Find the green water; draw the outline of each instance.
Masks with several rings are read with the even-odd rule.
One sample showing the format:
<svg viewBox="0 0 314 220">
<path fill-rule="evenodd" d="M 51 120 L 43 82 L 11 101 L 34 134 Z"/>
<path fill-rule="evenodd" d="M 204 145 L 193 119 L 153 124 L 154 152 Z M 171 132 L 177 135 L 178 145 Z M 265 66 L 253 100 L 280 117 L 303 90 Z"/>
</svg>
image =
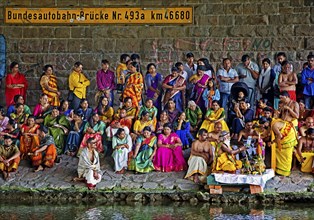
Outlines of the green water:
<svg viewBox="0 0 314 220">
<path fill-rule="evenodd" d="M 306 220 L 310 220 L 314 219 L 314 204 L 288 204 L 264 207 L 236 206 L 215 206 L 207 204 L 203 204 L 193 205 L 181 203 L 171 203 L 167 204 L 144 205 L 140 204 L 127 205 L 119 204 L 108 204 L 86 205 L 79 204 L 63 205 L 38 205 L 40 204 L 26 205 L 1 204 L 0 209 L 0 220 L 28 219 L 33 220 L 53 220 L 57 219 L 64 220 L 70 219 L 83 220 L 87 219 L 94 220 L 99 219 L 124 220 L 128 219 L 145 220 L 193 220 L 218 219 L 216 220 L 228 219 L 232 220 L 237 219 L 248 219 L 259 220 L 263 219 L 292 220 L 298 219 Z"/>
</svg>

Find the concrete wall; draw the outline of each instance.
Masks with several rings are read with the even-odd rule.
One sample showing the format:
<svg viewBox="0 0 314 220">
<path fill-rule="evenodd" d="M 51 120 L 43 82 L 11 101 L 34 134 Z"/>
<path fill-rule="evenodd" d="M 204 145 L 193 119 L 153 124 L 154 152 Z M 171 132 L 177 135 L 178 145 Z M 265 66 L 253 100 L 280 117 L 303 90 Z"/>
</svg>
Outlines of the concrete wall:
<svg viewBox="0 0 314 220">
<path fill-rule="evenodd" d="M 3 21 L 4 12 L 0 9 L 0 33 L 6 37 L 7 43 L 7 64 L 15 60 L 19 62 L 29 81 L 28 102 L 33 107 L 37 101 L 40 93 L 39 78 L 43 66 L 49 63 L 54 65 L 58 78 L 60 88 L 65 98 L 67 91 L 67 77 L 74 62 L 80 60 L 84 65 L 84 69 L 92 83 L 88 90 L 90 97 L 94 97 L 95 87 L 95 70 L 100 67 L 100 60 L 105 58 L 110 60 L 114 69 L 121 53 L 140 53 L 144 67 L 149 62 L 156 62 L 161 73 L 168 74 L 168 68 L 176 62 L 184 60 L 186 52 L 192 51 L 197 58 L 208 57 L 215 67 L 219 66 L 223 57 L 231 57 L 237 65 L 242 55 L 248 53 L 256 60 L 265 57 L 273 58 L 277 51 L 283 51 L 287 52 L 289 60 L 293 60 L 298 71 L 301 64 L 306 61 L 306 57 L 310 51 L 314 50 L 313 24 L 314 20 L 314 0 L 266 0 L 262 1 L 256 0 L 162 0 L 155 1 L 143 0 L 31 0 L 1 0 L 0 5 L 1 9 L 6 6 L 27 7 L 107 7 L 141 7 L 154 6 L 159 7 L 192 6 L 194 10 L 194 23 L 190 25 L 90 25 L 71 26 L 7 25 Z M 0 98 L 0 104 L 4 104 L 4 99 Z"/>
</svg>

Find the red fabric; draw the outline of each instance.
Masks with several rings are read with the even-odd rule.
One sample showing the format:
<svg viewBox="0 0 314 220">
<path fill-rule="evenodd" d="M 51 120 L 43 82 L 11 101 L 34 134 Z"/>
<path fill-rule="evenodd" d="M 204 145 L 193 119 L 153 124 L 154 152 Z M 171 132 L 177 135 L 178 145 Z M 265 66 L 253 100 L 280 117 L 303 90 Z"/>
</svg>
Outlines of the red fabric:
<svg viewBox="0 0 314 220">
<path fill-rule="evenodd" d="M 22 75 L 24 74 L 17 72 L 14 77 L 12 74 L 8 74 L 6 77 L 6 86 L 5 90 L 6 102 L 6 106 L 8 107 L 13 104 L 14 104 L 14 100 L 13 100 L 15 95 L 22 95 L 25 101 L 26 99 L 26 93 L 28 85 L 27 81 L 24 75 Z M 24 88 L 8 88 L 7 85 L 11 85 L 13 84 L 24 84 Z"/>
</svg>

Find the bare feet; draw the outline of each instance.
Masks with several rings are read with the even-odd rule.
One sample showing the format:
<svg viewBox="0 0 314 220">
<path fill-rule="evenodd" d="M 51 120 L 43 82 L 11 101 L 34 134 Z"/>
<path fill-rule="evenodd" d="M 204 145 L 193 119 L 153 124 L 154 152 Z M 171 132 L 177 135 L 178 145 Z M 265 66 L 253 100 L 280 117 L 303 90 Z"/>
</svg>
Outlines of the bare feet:
<svg viewBox="0 0 314 220">
<path fill-rule="evenodd" d="M 84 178 L 76 177 L 74 177 L 73 180 L 75 182 L 80 182 L 84 181 Z"/>
<path fill-rule="evenodd" d="M 3 179 L 6 180 L 8 179 L 8 175 L 9 175 L 7 172 L 3 171 Z"/>
<path fill-rule="evenodd" d="M 195 174 L 194 177 L 194 181 L 196 184 L 200 183 L 200 181 L 197 174 Z"/>
<path fill-rule="evenodd" d="M 34 170 L 34 172 L 38 172 L 44 170 L 43 166 L 39 165 L 37 168 L 37 169 Z"/>
</svg>

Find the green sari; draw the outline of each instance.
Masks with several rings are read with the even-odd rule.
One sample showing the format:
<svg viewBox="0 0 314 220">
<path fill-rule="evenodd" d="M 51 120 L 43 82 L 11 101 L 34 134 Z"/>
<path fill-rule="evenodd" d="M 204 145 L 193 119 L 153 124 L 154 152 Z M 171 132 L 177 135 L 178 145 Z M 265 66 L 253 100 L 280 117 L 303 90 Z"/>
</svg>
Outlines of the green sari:
<svg viewBox="0 0 314 220">
<path fill-rule="evenodd" d="M 66 127 L 64 128 L 68 129 L 70 128 L 70 124 L 69 122 L 64 115 L 60 115 L 58 116 L 59 117 L 53 118 L 51 114 L 50 114 L 46 116 L 44 120 L 44 125 L 48 127 L 49 131 L 49 133 L 54 139 L 57 150 L 57 154 L 59 155 L 62 154 L 67 133 L 66 135 L 65 131 L 61 126 Z"/>
<path fill-rule="evenodd" d="M 146 138 L 146 140 L 142 135 L 137 138 L 136 144 L 140 144 L 141 145 L 139 151 L 139 152 L 135 159 L 132 159 L 128 167 L 129 170 L 135 170 L 136 172 L 145 173 L 155 170 L 152 160 L 149 159 L 153 153 L 154 152 L 154 148 L 156 144 L 157 140 L 156 136 L 151 136 L 150 138 Z"/>
</svg>

